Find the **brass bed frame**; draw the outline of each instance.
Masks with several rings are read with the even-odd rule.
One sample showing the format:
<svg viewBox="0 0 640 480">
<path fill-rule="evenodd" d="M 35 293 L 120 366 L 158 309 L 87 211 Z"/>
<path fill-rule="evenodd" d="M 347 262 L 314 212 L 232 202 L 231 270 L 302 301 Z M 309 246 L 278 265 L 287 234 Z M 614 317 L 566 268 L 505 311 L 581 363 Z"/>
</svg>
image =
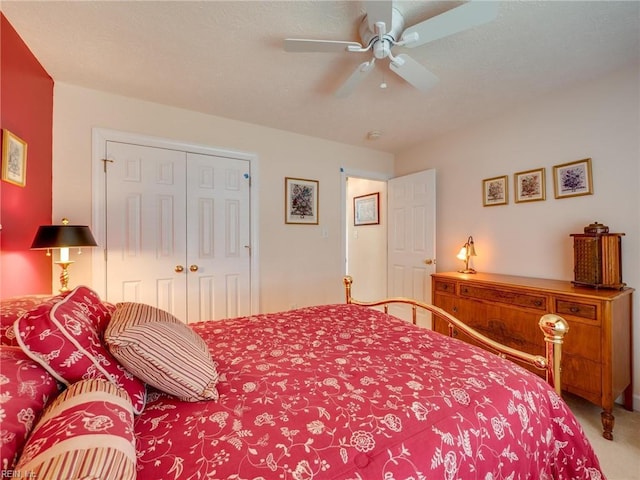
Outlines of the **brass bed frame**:
<svg viewBox="0 0 640 480">
<path fill-rule="evenodd" d="M 561 364 L 563 339 L 569 328 L 568 323 L 560 316 L 553 314 L 544 314 L 539 321 L 539 326 L 544 335 L 545 347 L 545 356 L 530 354 L 504 345 L 489 338 L 478 332 L 442 309 L 433 305 L 402 297 L 390 298 L 378 301 L 370 302 L 359 301 L 352 298 L 351 286 L 353 282 L 352 277 L 346 275 L 343 279 L 345 289 L 346 303 L 370 307 L 382 306 L 387 314 L 389 305 L 402 304 L 411 306 L 413 324 L 417 326 L 417 314 L 418 310 L 429 312 L 433 315 L 446 321 L 449 328 L 449 335 L 453 337 L 456 328 L 476 341 L 485 348 L 492 351 L 502 357 L 520 361 L 526 364 L 545 371 L 546 380 L 561 396 Z"/>
</svg>

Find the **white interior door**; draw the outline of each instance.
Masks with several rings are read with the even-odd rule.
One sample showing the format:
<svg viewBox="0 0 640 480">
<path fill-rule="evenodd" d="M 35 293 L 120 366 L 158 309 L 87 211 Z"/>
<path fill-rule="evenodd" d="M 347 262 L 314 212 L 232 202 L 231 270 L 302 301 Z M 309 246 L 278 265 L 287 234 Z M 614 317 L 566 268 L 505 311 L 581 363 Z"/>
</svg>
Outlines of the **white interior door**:
<svg viewBox="0 0 640 480">
<path fill-rule="evenodd" d="M 249 161 L 189 153 L 187 157 L 187 255 L 188 271 L 187 276 L 188 304 L 187 308 L 189 321 L 196 321 L 200 319 L 216 319 L 250 315 L 250 280 L 249 179 Z"/>
<path fill-rule="evenodd" d="M 168 311 L 180 319 L 187 320 L 187 300 L 186 277 L 184 270 L 186 246 L 186 153 L 177 151 L 116 142 L 107 142 L 106 191 L 106 299 L 111 302 L 132 301 L 150 304 Z"/>
<path fill-rule="evenodd" d="M 435 272 L 436 197 L 435 170 L 432 169 L 405 176 L 395 178 L 388 181 L 388 214 L 389 218 L 388 237 L 388 296 L 396 296 L 407 297 L 431 304 L 431 274 Z M 403 310 L 392 313 L 406 319 L 410 318 L 410 312 Z M 430 327 L 430 318 L 426 317 L 418 319 L 419 324 Z"/>
<path fill-rule="evenodd" d="M 214 319 L 251 314 L 250 248 L 249 161 L 126 143 L 108 141 L 106 148 L 106 241 L 106 299 L 111 302 L 126 301 L 143 302 L 166 310 L 186 322 Z"/>
</svg>

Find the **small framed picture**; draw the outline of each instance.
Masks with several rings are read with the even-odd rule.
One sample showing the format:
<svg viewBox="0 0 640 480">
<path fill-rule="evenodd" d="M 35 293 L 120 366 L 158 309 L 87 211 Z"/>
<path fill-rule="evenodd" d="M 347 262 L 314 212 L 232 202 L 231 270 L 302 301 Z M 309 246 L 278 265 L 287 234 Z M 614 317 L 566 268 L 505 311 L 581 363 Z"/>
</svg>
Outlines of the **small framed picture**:
<svg viewBox="0 0 640 480">
<path fill-rule="evenodd" d="M 489 206 L 504 205 L 508 203 L 508 177 L 506 175 L 483 180 L 483 206 Z"/>
<path fill-rule="evenodd" d="M 591 158 L 581 160 L 554 166 L 553 168 L 554 178 L 554 186 L 555 198 L 562 198 L 593 194 L 592 172 L 591 165 Z"/>
<path fill-rule="evenodd" d="M 370 194 L 354 197 L 354 226 L 367 225 L 374 225 L 380 223 L 379 212 L 379 192 Z"/>
<path fill-rule="evenodd" d="M 319 182 L 314 180 L 285 177 L 285 224 L 318 224 L 318 210 Z"/>
<path fill-rule="evenodd" d="M 514 175 L 515 201 L 516 203 L 545 200 L 546 196 L 545 189 L 545 168 L 540 168 L 538 169 L 515 173 Z"/>
<path fill-rule="evenodd" d="M 9 131 L 5 129 L 2 136 L 2 173 L 1 178 L 5 181 L 24 188 L 26 183 L 27 143 Z"/>
</svg>

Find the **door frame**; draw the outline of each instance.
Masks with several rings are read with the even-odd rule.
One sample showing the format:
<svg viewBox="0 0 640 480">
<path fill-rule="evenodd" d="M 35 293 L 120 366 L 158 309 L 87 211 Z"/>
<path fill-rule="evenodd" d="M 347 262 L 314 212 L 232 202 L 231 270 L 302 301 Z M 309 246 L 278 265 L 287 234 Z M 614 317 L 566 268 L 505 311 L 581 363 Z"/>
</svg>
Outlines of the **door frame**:
<svg viewBox="0 0 640 480">
<path fill-rule="evenodd" d="M 96 127 L 92 129 L 92 223 L 91 228 L 98 245 L 104 245 L 106 237 L 106 190 L 104 170 L 104 165 L 106 142 L 111 141 L 215 156 L 249 161 L 250 169 L 250 246 L 251 250 L 250 263 L 250 311 L 252 315 L 260 312 L 259 297 L 260 286 L 259 281 L 259 207 L 258 158 L 256 154 L 236 151 L 185 142 Z M 102 253 L 96 252 L 92 255 L 92 286 L 100 296 L 104 297 L 106 290 L 106 251 L 103 246 Z"/>
<path fill-rule="evenodd" d="M 347 274 L 347 187 L 347 180 L 349 177 L 386 182 L 393 178 L 393 174 L 387 174 L 379 172 L 366 171 L 341 167 L 340 171 L 341 175 L 341 244 L 342 266 L 342 275 Z M 387 231 L 387 224 L 385 224 L 385 231 Z M 387 263 L 385 260 L 385 268 L 387 268 Z"/>
</svg>

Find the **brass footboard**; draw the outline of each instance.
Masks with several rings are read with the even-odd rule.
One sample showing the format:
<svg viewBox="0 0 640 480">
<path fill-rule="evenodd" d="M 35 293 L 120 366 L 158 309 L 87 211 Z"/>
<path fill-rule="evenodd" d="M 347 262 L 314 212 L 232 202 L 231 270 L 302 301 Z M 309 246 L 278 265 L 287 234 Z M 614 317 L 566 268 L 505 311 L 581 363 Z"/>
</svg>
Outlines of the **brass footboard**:
<svg viewBox="0 0 640 480">
<path fill-rule="evenodd" d="M 542 316 L 539 322 L 539 326 L 544 334 L 546 357 L 526 353 L 499 343 L 483 335 L 439 307 L 403 297 L 391 298 L 373 302 L 363 302 L 353 299 L 351 295 L 351 286 L 354 280 L 349 276 L 345 276 L 343 280 L 345 287 L 346 303 L 370 307 L 383 306 L 384 312 L 388 314 L 388 307 L 392 304 L 401 304 L 410 305 L 412 309 L 412 319 L 414 326 L 417 322 L 417 309 L 425 310 L 438 317 L 448 322 L 450 336 L 453 335 L 454 327 L 468 335 L 483 346 L 503 357 L 517 360 L 545 371 L 546 379 L 559 395 L 561 394 L 561 363 L 563 338 L 569 329 L 568 323 L 561 317 L 554 314 L 547 314 Z"/>
</svg>

